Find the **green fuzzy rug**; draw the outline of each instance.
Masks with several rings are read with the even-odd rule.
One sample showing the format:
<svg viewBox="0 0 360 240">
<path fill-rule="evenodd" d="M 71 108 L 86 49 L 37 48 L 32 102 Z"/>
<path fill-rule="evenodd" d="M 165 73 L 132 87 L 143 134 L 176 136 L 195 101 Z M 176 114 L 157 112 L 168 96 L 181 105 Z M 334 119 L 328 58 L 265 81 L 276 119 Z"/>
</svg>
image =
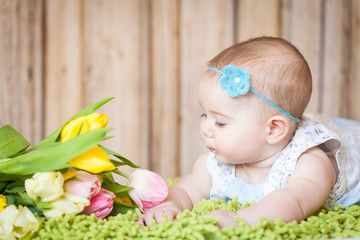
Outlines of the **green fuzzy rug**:
<svg viewBox="0 0 360 240">
<path fill-rule="evenodd" d="M 235 211 L 241 208 L 236 202 L 236 198 L 226 204 L 220 200 L 204 200 L 196 205 L 191 212 L 187 210 L 180 214 L 176 221 L 168 222 L 164 219 L 164 224 L 155 224 L 150 228 L 146 227 L 142 227 L 135 221 L 141 212 L 138 211 L 112 216 L 102 220 L 96 218 L 95 215 L 88 216 L 82 215 L 69 215 L 63 218 L 58 218 L 47 221 L 41 218 L 41 227 L 33 236 L 28 235 L 25 239 L 33 239 L 37 240 L 44 239 L 62 240 L 111 239 L 225 239 L 329 239 L 334 238 L 338 239 L 360 237 L 360 205 L 354 205 L 343 210 L 338 205 L 331 209 L 324 207 L 308 218 L 300 223 L 293 222 L 286 224 L 280 220 L 276 220 L 272 222 L 263 219 L 259 225 L 250 227 L 238 218 L 239 224 L 237 228 L 231 227 L 225 228 L 220 230 L 217 226 L 218 221 L 209 217 L 205 218 L 200 216 L 215 209 L 223 209 L 231 211 Z M 241 207 L 248 207 L 247 203 Z"/>
</svg>

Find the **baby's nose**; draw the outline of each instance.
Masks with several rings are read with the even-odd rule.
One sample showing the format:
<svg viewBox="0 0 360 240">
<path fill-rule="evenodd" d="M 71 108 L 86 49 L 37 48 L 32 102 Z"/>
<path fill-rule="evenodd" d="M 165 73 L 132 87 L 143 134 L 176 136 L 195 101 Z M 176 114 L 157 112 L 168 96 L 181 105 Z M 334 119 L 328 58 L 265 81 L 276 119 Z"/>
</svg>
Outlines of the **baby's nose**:
<svg viewBox="0 0 360 240">
<path fill-rule="evenodd" d="M 214 134 L 209 122 L 210 121 L 204 121 L 201 125 L 201 134 L 204 136 L 208 138 L 213 138 L 214 136 Z"/>
</svg>

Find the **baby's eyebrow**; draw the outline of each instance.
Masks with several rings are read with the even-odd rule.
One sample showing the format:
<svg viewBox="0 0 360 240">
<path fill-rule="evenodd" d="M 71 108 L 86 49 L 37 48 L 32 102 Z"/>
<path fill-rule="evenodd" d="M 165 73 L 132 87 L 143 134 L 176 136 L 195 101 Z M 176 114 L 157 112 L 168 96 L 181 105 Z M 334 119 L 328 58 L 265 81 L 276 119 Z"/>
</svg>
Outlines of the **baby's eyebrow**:
<svg viewBox="0 0 360 240">
<path fill-rule="evenodd" d="M 208 111 L 212 114 L 221 116 L 225 118 L 231 119 L 233 118 L 225 114 L 221 113 L 217 111 L 210 110 Z M 199 104 L 201 108 L 205 110 L 205 109 L 199 100 Z"/>
<path fill-rule="evenodd" d="M 219 115 L 220 116 L 228 119 L 232 119 L 233 118 L 225 114 L 215 111 L 210 110 L 209 112 L 215 115 Z"/>
</svg>

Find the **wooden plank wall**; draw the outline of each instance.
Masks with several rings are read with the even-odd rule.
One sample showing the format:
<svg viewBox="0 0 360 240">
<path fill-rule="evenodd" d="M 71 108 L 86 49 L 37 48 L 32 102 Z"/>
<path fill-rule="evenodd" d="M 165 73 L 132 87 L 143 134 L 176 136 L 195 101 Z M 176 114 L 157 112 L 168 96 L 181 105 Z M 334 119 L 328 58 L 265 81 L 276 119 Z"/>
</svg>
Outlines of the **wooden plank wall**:
<svg viewBox="0 0 360 240">
<path fill-rule="evenodd" d="M 268 35 L 284 37 L 298 47 L 308 61 L 313 73 L 314 84 L 312 99 L 307 111 L 360 120 L 360 1 L 354 0 L 147 0 L 0 0 L 0 126 L 9 123 L 35 144 L 80 109 L 103 98 L 113 96 L 117 97 L 99 111 L 109 115 L 109 126 L 116 127 L 112 134 L 116 137 L 107 141 L 107 145 L 143 167 L 158 172 L 165 178 L 181 176 L 189 172 L 195 159 L 204 151 L 199 134 L 200 111 L 197 98 L 197 82 L 205 69 L 206 62 L 221 50 L 235 43 L 255 36 Z"/>
</svg>

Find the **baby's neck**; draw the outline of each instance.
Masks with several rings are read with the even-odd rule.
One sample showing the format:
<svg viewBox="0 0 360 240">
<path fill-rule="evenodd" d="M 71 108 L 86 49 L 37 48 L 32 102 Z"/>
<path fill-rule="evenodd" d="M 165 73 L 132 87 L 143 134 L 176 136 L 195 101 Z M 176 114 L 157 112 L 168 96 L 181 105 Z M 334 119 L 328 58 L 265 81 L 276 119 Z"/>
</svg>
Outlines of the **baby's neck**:
<svg viewBox="0 0 360 240">
<path fill-rule="evenodd" d="M 266 158 L 256 162 L 250 163 L 241 164 L 237 164 L 235 167 L 235 177 L 240 178 L 241 178 L 250 184 L 263 184 L 265 181 L 270 171 L 270 170 L 274 163 L 281 153 L 281 151 L 277 151 L 271 155 Z"/>
</svg>

